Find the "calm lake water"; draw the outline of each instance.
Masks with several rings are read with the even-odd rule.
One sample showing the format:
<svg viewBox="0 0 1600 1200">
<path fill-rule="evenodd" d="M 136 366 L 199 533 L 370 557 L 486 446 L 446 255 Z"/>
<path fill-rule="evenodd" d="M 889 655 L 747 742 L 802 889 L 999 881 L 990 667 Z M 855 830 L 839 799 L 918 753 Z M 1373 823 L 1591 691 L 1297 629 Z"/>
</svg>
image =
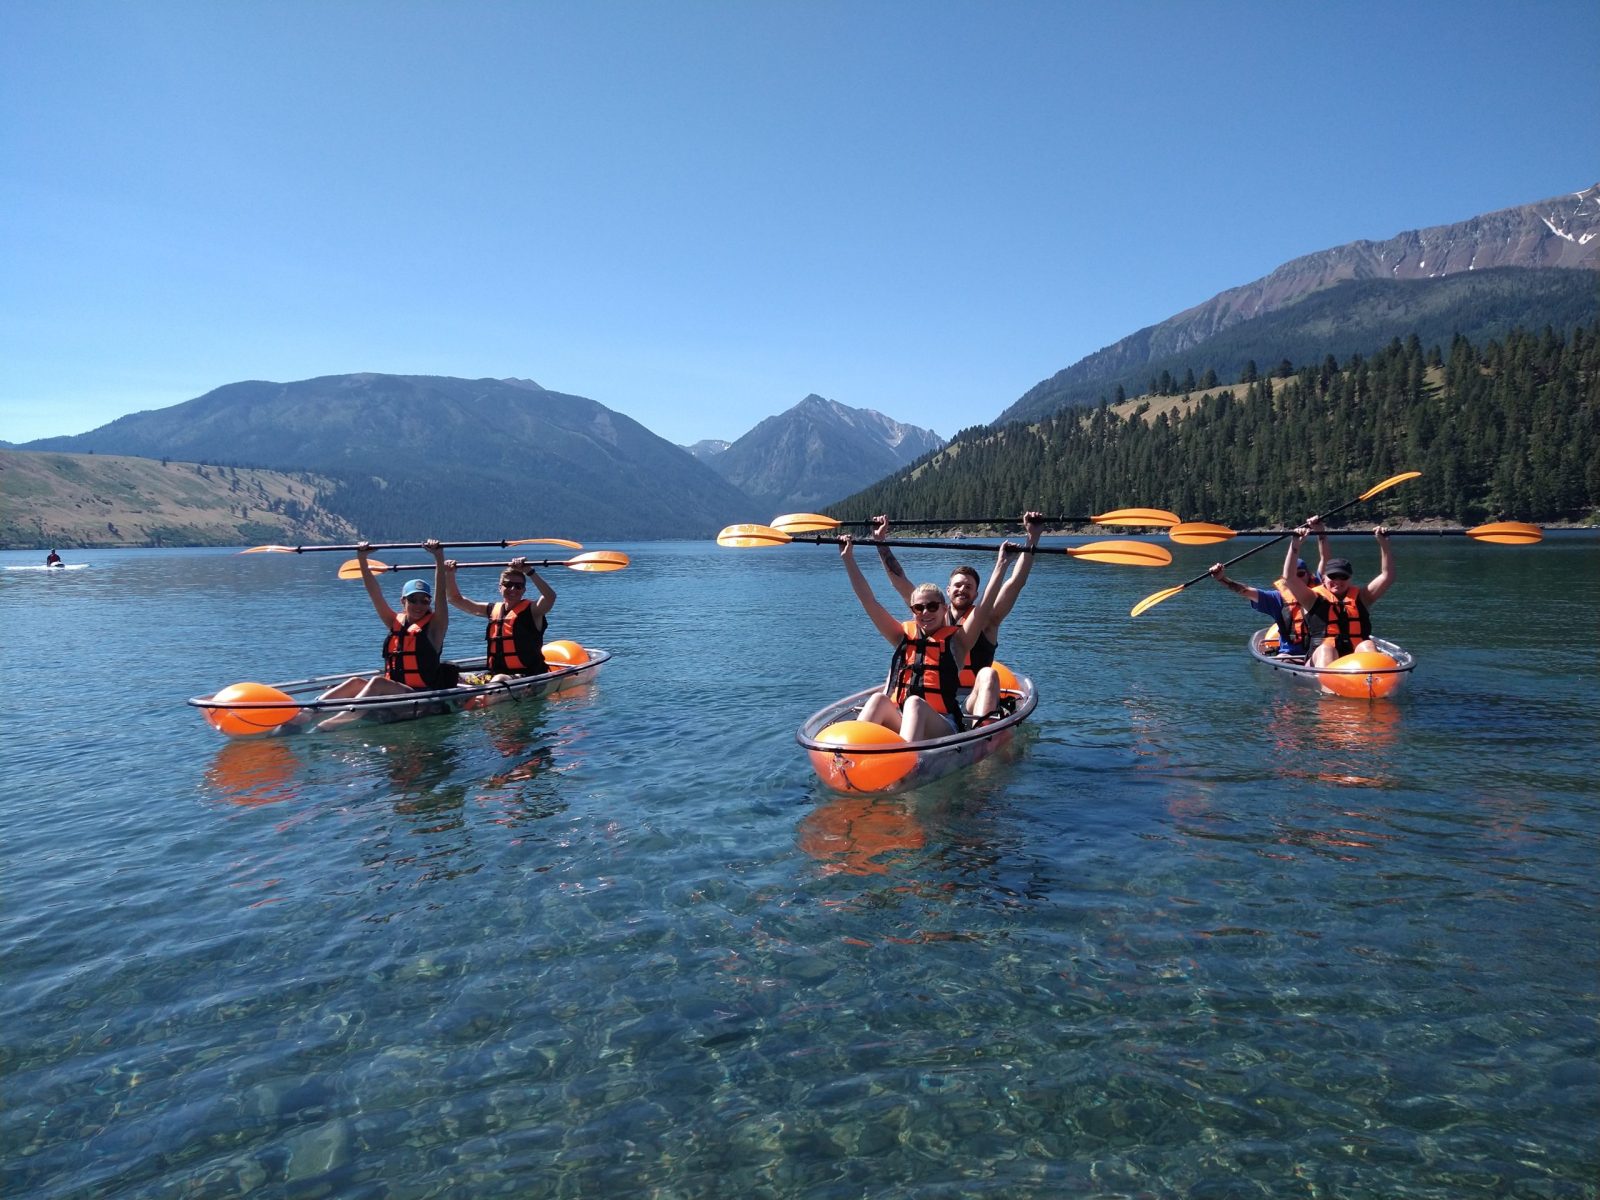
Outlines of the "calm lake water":
<svg viewBox="0 0 1600 1200">
<path fill-rule="evenodd" d="M 1249 664 L 1242 648 L 1256 616 L 1209 580 L 1130 621 L 1137 599 L 1203 571 L 1219 548 L 1182 548 L 1162 571 L 1042 560 L 1003 636 L 1000 658 L 1038 681 L 1043 699 L 1021 744 L 965 773 L 888 802 L 822 792 L 792 734 L 812 710 L 879 677 L 887 661 L 829 548 L 724 551 L 708 543 L 632 543 L 633 568 L 601 577 L 556 570 L 552 633 L 615 652 L 594 685 L 557 700 L 319 738 L 225 741 L 182 701 L 240 679 L 271 681 L 376 664 L 382 633 L 359 585 L 334 580 L 340 555 L 248 556 L 207 550 L 72 552 L 90 568 L 59 577 L 0 569 L 5 626 L 0 1152 L 8 1197 L 545 1197 L 1594 1197 L 1600 1164 L 1600 796 L 1594 766 L 1600 696 L 1595 617 L 1600 539 L 1559 533 L 1534 548 L 1398 539 L 1399 580 L 1376 612 L 1378 630 L 1418 653 L 1419 667 L 1397 701 L 1330 700 Z M 943 580 L 957 555 L 906 550 L 912 575 Z M 449 649 L 475 653 L 481 626 L 458 614 Z M 1376 565 L 1370 539 L 1341 541 L 1364 579 Z M 1268 581 L 1277 547 L 1234 569 L 1248 581 Z"/>
</svg>

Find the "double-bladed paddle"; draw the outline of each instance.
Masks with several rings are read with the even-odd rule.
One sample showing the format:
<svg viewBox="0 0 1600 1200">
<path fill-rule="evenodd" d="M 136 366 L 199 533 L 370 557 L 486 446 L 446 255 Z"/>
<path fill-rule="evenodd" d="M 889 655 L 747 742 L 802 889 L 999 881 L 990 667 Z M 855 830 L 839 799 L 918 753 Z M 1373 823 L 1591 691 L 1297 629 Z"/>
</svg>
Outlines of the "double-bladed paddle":
<svg viewBox="0 0 1600 1200">
<path fill-rule="evenodd" d="M 620 570 L 630 565 L 631 560 L 625 552 L 601 550 L 586 553 L 570 559 L 527 561 L 526 565 L 531 568 L 565 567 L 572 570 L 591 573 L 604 573 Z M 435 567 L 435 563 L 389 565 L 368 557 L 367 564 L 373 573 L 429 570 Z M 360 559 L 350 559 L 338 569 L 338 578 L 348 580 L 361 578 Z M 458 562 L 456 569 L 487 568 L 503 568 L 511 566 L 511 562 Z"/>
<path fill-rule="evenodd" d="M 1018 551 L 1042 554 L 1057 554 L 1107 564 L 1154 567 L 1171 563 L 1171 553 L 1162 546 L 1142 542 L 1105 540 L 1080 547 L 1017 546 Z M 823 545 L 838 545 L 842 538 L 818 535 L 801 537 L 770 526 L 755 524 L 737 524 L 722 529 L 716 540 L 719 545 L 742 548 L 783 545 L 795 542 Z M 996 551 L 999 545 L 972 541 L 950 541 L 926 539 L 858 539 L 858 545 L 912 548 L 957 549 L 971 552 Z"/>
<path fill-rule="evenodd" d="M 580 542 L 559 538 L 529 538 L 510 540 L 441 542 L 443 546 L 455 548 L 477 548 L 488 547 L 507 548 L 520 545 L 535 544 L 557 545 L 573 549 L 583 549 Z M 249 548 L 238 552 L 242 554 L 267 553 L 299 553 L 333 551 L 353 552 L 360 548 L 356 545 L 326 545 L 288 546 L 268 544 Z M 369 544 L 368 550 L 421 549 L 425 544 L 421 542 Z"/>
<path fill-rule="evenodd" d="M 1519 521 L 1505 521 L 1484 524 L 1469 528 L 1464 527 L 1388 530 L 1388 536 L 1414 536 L 1418 537 L 1465 536 L 1478 541 L 1507 545 L 1528 545 L 1542 541 L 1543 531 L 1539 526 Z M 1181 544 L 1196 545 L 1214 544 L 1239 536 L 1287 536 L 1292 530 L 1257 529 L 1234 530 L 1224 526 L 1201 522 L 1174 525 L 1167 532 L 1170 539 Z M 1343 529 L 1324 531 L 1330 536 L 1366 534 L 1368 530 Z"/>
<path fill-rule="evenodd" d="M 1322 516 L 1330 516 L 1349 508 L 1401 483 L 1421 476 L 1421 471 L 1409 471 L 1395 475 L 1376 484 L 1356 498 L 1327 511 Z M 1210 576 L 1208 571 L 1179 585 L 1156 592 L 1136 604 L 1130 612 L 1130 616 L 1137 617 L 1145 611 Z M 1291 530 L 1279 534 L 1226 562 L 1222 566 L 1230 566 L 1292 535 Z M 1226 529 L 1221 526 L 1213 526 L 1212 529 Z"/>
<path fill-rule="evenodd" d="M 1176 525 L 1180 520 L 1177 514 L 1164 510 L 1149 508 L 1124 508 L 1093 516 L 1043 516 L 1044 524 L 1089 524 L 1164 527 Z M 821 514 L 809 513 L 795 513 L 774 517 L 769 527 L 791 534 L 824 531 L 841 528 L 870 528 L 871 522 L 864 520 L 844 521 Z M 894 519 L 892 524 L 899 526 L 939 526 L 1021 524 L 1016 516 L 931 518 L 914 520 Z"/>
</svg>

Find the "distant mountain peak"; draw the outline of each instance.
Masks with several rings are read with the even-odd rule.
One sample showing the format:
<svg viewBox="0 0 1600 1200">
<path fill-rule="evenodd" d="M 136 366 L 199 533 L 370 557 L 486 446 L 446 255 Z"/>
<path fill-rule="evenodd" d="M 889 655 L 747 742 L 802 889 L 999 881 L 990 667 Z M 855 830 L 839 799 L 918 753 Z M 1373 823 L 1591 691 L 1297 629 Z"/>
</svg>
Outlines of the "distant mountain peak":
<svg viewBox="0 0 1600 1200">
<path fill-rule="evenodd" d="M 759 501 L 777 508 L 820 508 L 857 490 L 943 446 L 945 440 L 934 431 L 899 422 L 875 410 L 854 408 L 812 392 L 788 411 L 762 420 L 755 428 L 714 456 L 697 454 L 724 477 Z"/>
</svg>

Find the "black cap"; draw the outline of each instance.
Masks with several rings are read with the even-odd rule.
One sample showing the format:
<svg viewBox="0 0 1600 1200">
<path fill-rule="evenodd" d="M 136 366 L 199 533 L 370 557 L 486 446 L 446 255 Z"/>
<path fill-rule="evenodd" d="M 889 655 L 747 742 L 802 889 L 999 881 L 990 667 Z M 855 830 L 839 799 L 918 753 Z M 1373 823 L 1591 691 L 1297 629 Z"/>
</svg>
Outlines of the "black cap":
<svg viewBox="0 0 1600 1200">
<path fill-rule="evenodd" d="M 1352 563 L 1348 559 L 1337 558 L 1328 560 L 1323 571 L 1324 576 L 1337 575 L 1342 575 L 1349 577 L 1353 575 Z"/>
</svg>

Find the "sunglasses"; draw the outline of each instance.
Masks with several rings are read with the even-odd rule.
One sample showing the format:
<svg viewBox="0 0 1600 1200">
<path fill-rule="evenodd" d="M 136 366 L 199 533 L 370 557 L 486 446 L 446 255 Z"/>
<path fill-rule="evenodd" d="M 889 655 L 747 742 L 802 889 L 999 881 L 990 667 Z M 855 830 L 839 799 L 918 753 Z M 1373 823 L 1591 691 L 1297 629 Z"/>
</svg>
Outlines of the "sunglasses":
<svg viewBox="0 0 1600 1200">
<path fill-rule="evenodd" d="M 427 604 L 431 603 L 431 597 L 425 594 L 419 593 L 413 593 L 403 598 L 405 603 L 418 603 Z"/>
<path fill-rule="evenodd" d="M 501 581 L 500 585 L 503 589 L 524 590 L 525 586 L 525 582 Z"/>
<path fill-rule="evenodd" d="M 1329 573 L 1325 575 L 1326 579 L 1334 581 L 1348 581 L 1350 577 L 1349 575 Z"/>
<path fill-rule="evenodd" d="M 943 602 L 935 602 L 913 603 L 909 606 L 914 612 L 923 613 L 931 613 L 941 610 L 944 606 Z"/>
</svg>

